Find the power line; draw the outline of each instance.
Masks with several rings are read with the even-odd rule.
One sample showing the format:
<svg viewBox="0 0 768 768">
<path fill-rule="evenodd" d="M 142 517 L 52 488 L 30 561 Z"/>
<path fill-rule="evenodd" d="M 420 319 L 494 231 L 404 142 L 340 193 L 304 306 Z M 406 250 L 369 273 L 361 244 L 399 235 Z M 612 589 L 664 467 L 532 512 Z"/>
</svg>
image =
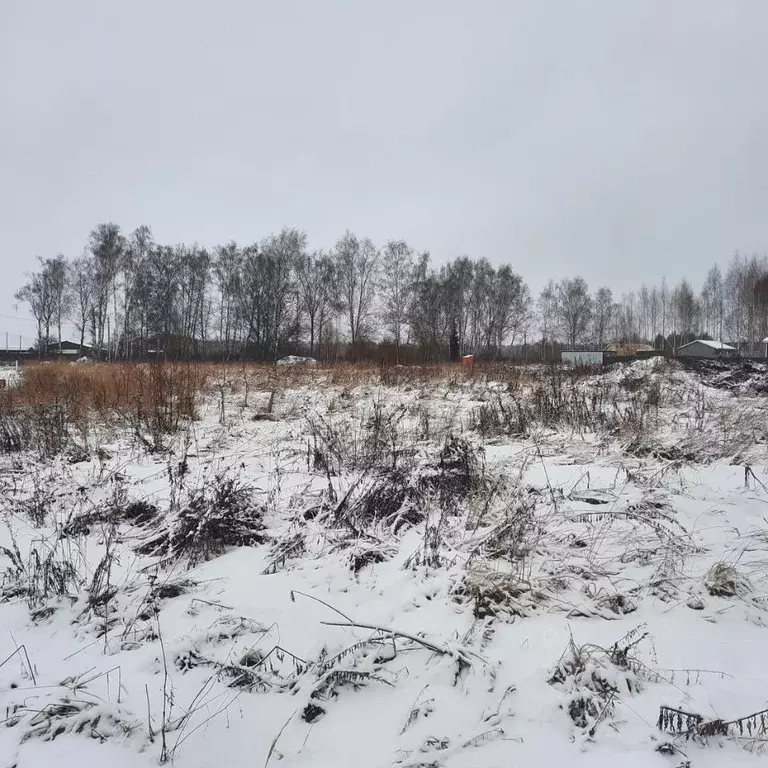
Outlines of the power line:
<svg viewBox="0 0 768 768">
<path fill-rule="evenodd" d="M 5 332 L 17 335 L 21 334 L 26 337 L 31 336 L 36 337 L 38 334 L 28 327 L 17 326 L 9 323 L 5 323 L 0 318 L 0 332 Z"/>
<path fill-rule="evenodd" d="M 25 348 L 34 345 L 36 341 L 36 339 L 32 337 L 28 337 L 22 334 L 14 333 L 13 332 L 0 330 L 0 350 L 10 349 L 11 350 L 17 350 L 20 344 Z"/>
</svg>

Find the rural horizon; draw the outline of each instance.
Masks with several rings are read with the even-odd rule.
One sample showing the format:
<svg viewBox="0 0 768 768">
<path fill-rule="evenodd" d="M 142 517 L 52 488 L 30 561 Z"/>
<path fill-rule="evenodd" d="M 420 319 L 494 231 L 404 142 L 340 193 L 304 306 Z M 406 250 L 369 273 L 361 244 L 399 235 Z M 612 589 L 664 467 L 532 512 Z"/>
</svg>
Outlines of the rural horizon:
<svg viewBox="0 0 768 768">
<path fill-rule="evenodd" d="M 289 353 L 323 354 L 325 360 L 372 360 L 375 345 L 394 345 L 394 361 L 399 363 L 402 347 L 411 348 L 411 361 L 438 362 L 467 354 L 499 359 L 509 348 L 533 346 L 533 358 L 552 358 L 559 349 L 603 348 L 607 343 L 646 343 L 668 352 L 698 337 L 732 342 L 746 354 L 759 355 L 768 330 L 768 256 L 734 256 L 723 271 L 716 263 L 709 269 L 698 293 L 685 277 L 676 285 L 643 283 L 635 290 L 616 298 L 608 285 L 591 290 L 581 276 L 552 280 L 534 297 L 524 278 L 507 263 L 494 268 L 488 261 L 462 256 L 439 267 L 432 266 L 428 252 L 419 253 L 402 240 L 390 240 L 381 248 L 347 230 L 330 251 L 310 250 L 306 232 L 288 228 L 255 244 L 240 246 L 233 242 L 208 250 L 197 246 L 156 244 L 147 225 L 125 234 L 113 222 L 93 228 L 82 256 L 70 262 L 62 256 L 42 259 L 15 296 L 30 311 L 36 325 L 35 348 L 66 339 L 113 359 L 129 359 L 160 351 L 170 358 L 224 356 L 269 361 Z"/>
<path fill-rule="evenodd" d="M 507 768 L 514 765 L 577 768 L 757 768 L 765 765 L 768 742 L 768 183 L 768 4 L 763 0 L 418 1 L 285 0 L 136 0 L 0 1 L 0 263 L 0 712 L 0 768 Z"/>
</svg>

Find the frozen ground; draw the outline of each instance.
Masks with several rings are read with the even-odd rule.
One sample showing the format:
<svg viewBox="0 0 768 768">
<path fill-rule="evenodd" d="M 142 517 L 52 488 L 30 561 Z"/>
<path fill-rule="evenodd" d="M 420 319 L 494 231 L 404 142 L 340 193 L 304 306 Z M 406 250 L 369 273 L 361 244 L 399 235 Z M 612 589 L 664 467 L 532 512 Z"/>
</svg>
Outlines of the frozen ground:
<svg viewBox="0 0 768 768">
<path fill-rule="evenodd" d="M 439 381 L 407 376 L 334 385 L 321 369 L 294 387 L 264 391 L 222 388 L 205 399 L 198 420 L 152 455 L 136 437 L 113 426 L 90 436 L 86 454 L 48 457 L 19 452 L 1 457 L 1 569 L 0 695 L 5 727 L 0 729 L 0 767 L 176 764 L 184 768 L 255 766 L 489 768 L 536 762 L 580 766 L 763 765 L 768 686 L 766 592 L 768 545 L 765 398 L 742 386 L 728 390 L 703 385 L 696 373 L 650 361 L 574 379 L 531 368 L 497 381 L 478 376 Z"/>
</svg>

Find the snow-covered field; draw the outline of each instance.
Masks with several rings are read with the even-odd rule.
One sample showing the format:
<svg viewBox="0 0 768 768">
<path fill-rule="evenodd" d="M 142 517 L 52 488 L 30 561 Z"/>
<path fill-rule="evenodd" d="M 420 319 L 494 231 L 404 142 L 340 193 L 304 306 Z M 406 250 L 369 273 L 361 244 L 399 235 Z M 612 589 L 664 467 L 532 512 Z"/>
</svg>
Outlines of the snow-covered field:
<svg viewBox="0 0 768 768">
<path fill-rule="evenodd" d="M 320 368 L 286 388 L 213 388 L 200 405 L 200 418 L 166 440 L 165 450 L 148 454 L 145 441 L 114 423 L 93 431 L 77 452 L 44 457 L 25 450 L 0 456 L 2 602 L 0 606 L 0 766 L 143 766 L 165 761 L 185 768 L 254 766 L 468 768 L 557 763 L 578 766 L 763 765 L 768 703 L 766 604 L 768 580 L 768 401 L 754 384 L 764 371 L 727 389 L 703 384 L 700 374 L 656 360 L 577 377 L 532 367 L 489 381 L 481 372 L 442 379 L 372 375 L 338 385 Z"/>
</svg>

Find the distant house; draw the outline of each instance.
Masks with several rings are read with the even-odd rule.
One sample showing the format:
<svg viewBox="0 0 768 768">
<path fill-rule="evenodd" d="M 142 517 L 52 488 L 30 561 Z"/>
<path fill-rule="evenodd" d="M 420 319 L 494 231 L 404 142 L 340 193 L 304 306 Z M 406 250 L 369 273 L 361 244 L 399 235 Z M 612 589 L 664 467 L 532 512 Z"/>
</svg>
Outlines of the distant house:
<svg viewBox="0 0 768 768">
<path fill-rule="evenodd" d="M 640 353 L 653 352 L 654 348 L 650 345 L 645 343 L 615 342 L 607 344 L 604 348 L 604 352 L 613 354 L 619 356 L 634 356 Z"/>
<path fill-rule="evenodd" d="M 677 352 L 678 356 L 701 358 L 729 358 L 734 357 L 737 351 L 734 347 L 725 344 L 721 341 L 709 340 L 695 340 L 677 348 Z"/>
<path fill-rule="evenodd" d="M 60 342 L 50 342 L 43 348 L 42 357 L 58 357 L 60 356 L 68 358 L 76 359 L 81 356 L 91 356 L 93 351 L 92 348 L 84 345 L 81 348 L 80 344 L 73 342 L 64 340 Z M 36 347 L 31 347 L 28 351 L 30 357 L 38 355 L 39 351 Z"/>
</svg>

